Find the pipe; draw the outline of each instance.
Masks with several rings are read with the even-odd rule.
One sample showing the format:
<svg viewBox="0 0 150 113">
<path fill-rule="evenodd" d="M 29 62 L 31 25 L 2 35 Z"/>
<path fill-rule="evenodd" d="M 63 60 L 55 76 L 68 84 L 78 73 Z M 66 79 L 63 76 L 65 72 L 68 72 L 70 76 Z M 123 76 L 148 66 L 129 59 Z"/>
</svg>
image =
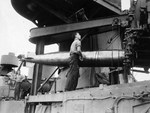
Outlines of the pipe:
<svg viewBox="0 0 150 113">
<path fill-rule="evenodd" d="M 125 51 L 119 50 L 108 50 L 106 51 L 94 51 L 82 52 L 83 57 L 83 61 L 80 61 L 79 64 L 80 67 L 116 67 L 116 66 L 118 67 L 123 66 L 123 61 L 125 57 L 124 52 Z M 69 52 L 55 52 L 53 53 L 41 55 L 35 55 L 35 56 L 24 59 L 24 61 L 29 62 L 43 64 L 53 66 L 63 66 L 61 67 L 65 66 L 69 66 Z"/>
</svg>

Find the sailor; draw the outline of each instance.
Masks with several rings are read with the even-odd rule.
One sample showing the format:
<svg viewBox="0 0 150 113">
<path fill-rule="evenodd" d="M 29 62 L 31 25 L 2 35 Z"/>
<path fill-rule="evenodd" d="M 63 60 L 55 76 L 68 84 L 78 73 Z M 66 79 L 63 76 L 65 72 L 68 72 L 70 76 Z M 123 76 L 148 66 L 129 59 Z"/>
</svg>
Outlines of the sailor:
<svg viewBox="0 0 150 113">
<path fill-rule="evenodd" d="M 30 93 L 31 85 L 31 84 L 28 79 L 26 75 L 25 77 L 20 84 L 20 91 L 21 89 L 20 99 L 25 99 L 25 95 L 26 96 Z"/>
<path fill-rule="evenodd" d="M 21 83 L 24 78 L 24 76 L 20 74 L 20 71 L 18 71 L 17 70 L 16 75 L 15 81 L 16 81 L 15 85 L 14 98 L 17 100 L 21 99 L 20 98 L 21 90 L 21 86 L 20 88 Z"/>
<path fill-rule="evenodd" d="M 79 73 L 79 64 L 78 66 L 79 60 L 83 61 L 83 59 L 81 51 L 81 36 L 77 31 L 74 36 L 75 36 L 74 40 L 71 45 L 70 50 L 70 60 L 69 62 L 70 66 L 68 72 L 66 76 L 67 78 L 65 87 L 65 91 L 69 91 L 77 89 L 76 88 L 78 83 Z"/>
</svg>

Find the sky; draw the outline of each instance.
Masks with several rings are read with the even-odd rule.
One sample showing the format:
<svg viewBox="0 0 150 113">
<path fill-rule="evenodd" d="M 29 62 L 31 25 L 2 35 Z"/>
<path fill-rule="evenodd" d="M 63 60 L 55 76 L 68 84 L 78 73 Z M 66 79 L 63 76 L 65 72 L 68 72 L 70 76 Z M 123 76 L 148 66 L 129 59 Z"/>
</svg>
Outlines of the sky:
<svg viewBox="0 0 150 113">
<path fill-rule="evenodd" d="M 124 10 L 129 9 L 130 5 L 130 0 L 122 0 L 121 3 L 121 9 Z"/>
<path fill-rule="evenodd" d="M 16 12 L 13 8 L 11 4 L 10 0 L 0 0 L 0 34 L 0 55 L 9 54 L 7 53 L 12 52 L 16 54 L 16 55 L 21 54 L 25 54 L 29 51 L 30 52 L 34 52 L 35 50 L 35 45 L 31 43 L 28 41 L 30 33 L 29 32 L 30 29 L 36 26 L 28 20 L 23 17 Z"/>
<path fill-rule="evenodd" d="M 30 29 L 36 27 L 32 22 L 26 19 L 17 13 L 13 8 L 11 4 L 10 0 L 0 0 L 0 56 L 8 54 L 10 52 L 16 53 L 15 54 L 16 56 L 20 54 L 27 54 L 27 52 L 35 52 L 35 45 L 29 42 L 30 34 Z M 135 73 L 137 78 L 138 78 L 139 80 L 150 79 L 150 74 L 148 77 L 147 74 L 140 74 Z M 129 6 L 129 4 L 128 4 L 130 0 L 122 0 L 122 8 L 123 10 L 128 8 Z M 57 48 L 56 45 L 50 47 L 44 49 L 46 50 L 44 51 L 55 50 L 53 51 L 58 50 L 58 46 Z"/>
</svg>

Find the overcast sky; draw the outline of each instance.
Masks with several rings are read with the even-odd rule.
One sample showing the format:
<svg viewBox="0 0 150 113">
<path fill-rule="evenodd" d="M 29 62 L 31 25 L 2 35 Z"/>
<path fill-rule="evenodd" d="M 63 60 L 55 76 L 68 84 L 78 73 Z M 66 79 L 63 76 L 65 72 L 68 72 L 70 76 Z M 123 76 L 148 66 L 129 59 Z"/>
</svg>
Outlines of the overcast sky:
<svg viewBox="0 0 150 113">
<path fill-rule="evenodd" d="M 29 30 L 34 27 L 36 27 L 35 25 L 28 20 L 19 15 L 13 8 L 10 2 L 10 0 L 0 0 L 0 34 L 0 55 L 8 54 L 8 52 L 14 52 L 16 54 L 25 54 L 29 51 L 34 52 L 35 50 L 35 45 L 31 43 L 28 41 L 29 37 Z"/>
</svg>

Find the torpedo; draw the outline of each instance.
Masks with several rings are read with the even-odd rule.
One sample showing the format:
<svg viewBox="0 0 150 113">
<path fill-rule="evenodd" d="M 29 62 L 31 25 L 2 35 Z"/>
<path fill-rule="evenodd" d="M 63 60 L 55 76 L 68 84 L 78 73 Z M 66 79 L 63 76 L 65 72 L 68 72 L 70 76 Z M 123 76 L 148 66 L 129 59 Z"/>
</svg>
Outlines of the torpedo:
<svg viewBox="0 0 150 113">
<path fill-rule="evenodd" d="M 123 61 L 125 57 L 124 52 L 125 51 L 119 50 L 109 50 L 105 51 L 90 51 L 82 52 L 83 57 L 83 61 L 80 61 L 79 64 L 80 67 L 110 67 L 119 66 L 123 66 Z M 69 66 L 69 52 L 56 52 L 52 53 L 40 55 L 37 55 L 30 57 L 25 58 L 24 61 L 29 62 L 41 64 L 53 66 Z"/>
</svg>

